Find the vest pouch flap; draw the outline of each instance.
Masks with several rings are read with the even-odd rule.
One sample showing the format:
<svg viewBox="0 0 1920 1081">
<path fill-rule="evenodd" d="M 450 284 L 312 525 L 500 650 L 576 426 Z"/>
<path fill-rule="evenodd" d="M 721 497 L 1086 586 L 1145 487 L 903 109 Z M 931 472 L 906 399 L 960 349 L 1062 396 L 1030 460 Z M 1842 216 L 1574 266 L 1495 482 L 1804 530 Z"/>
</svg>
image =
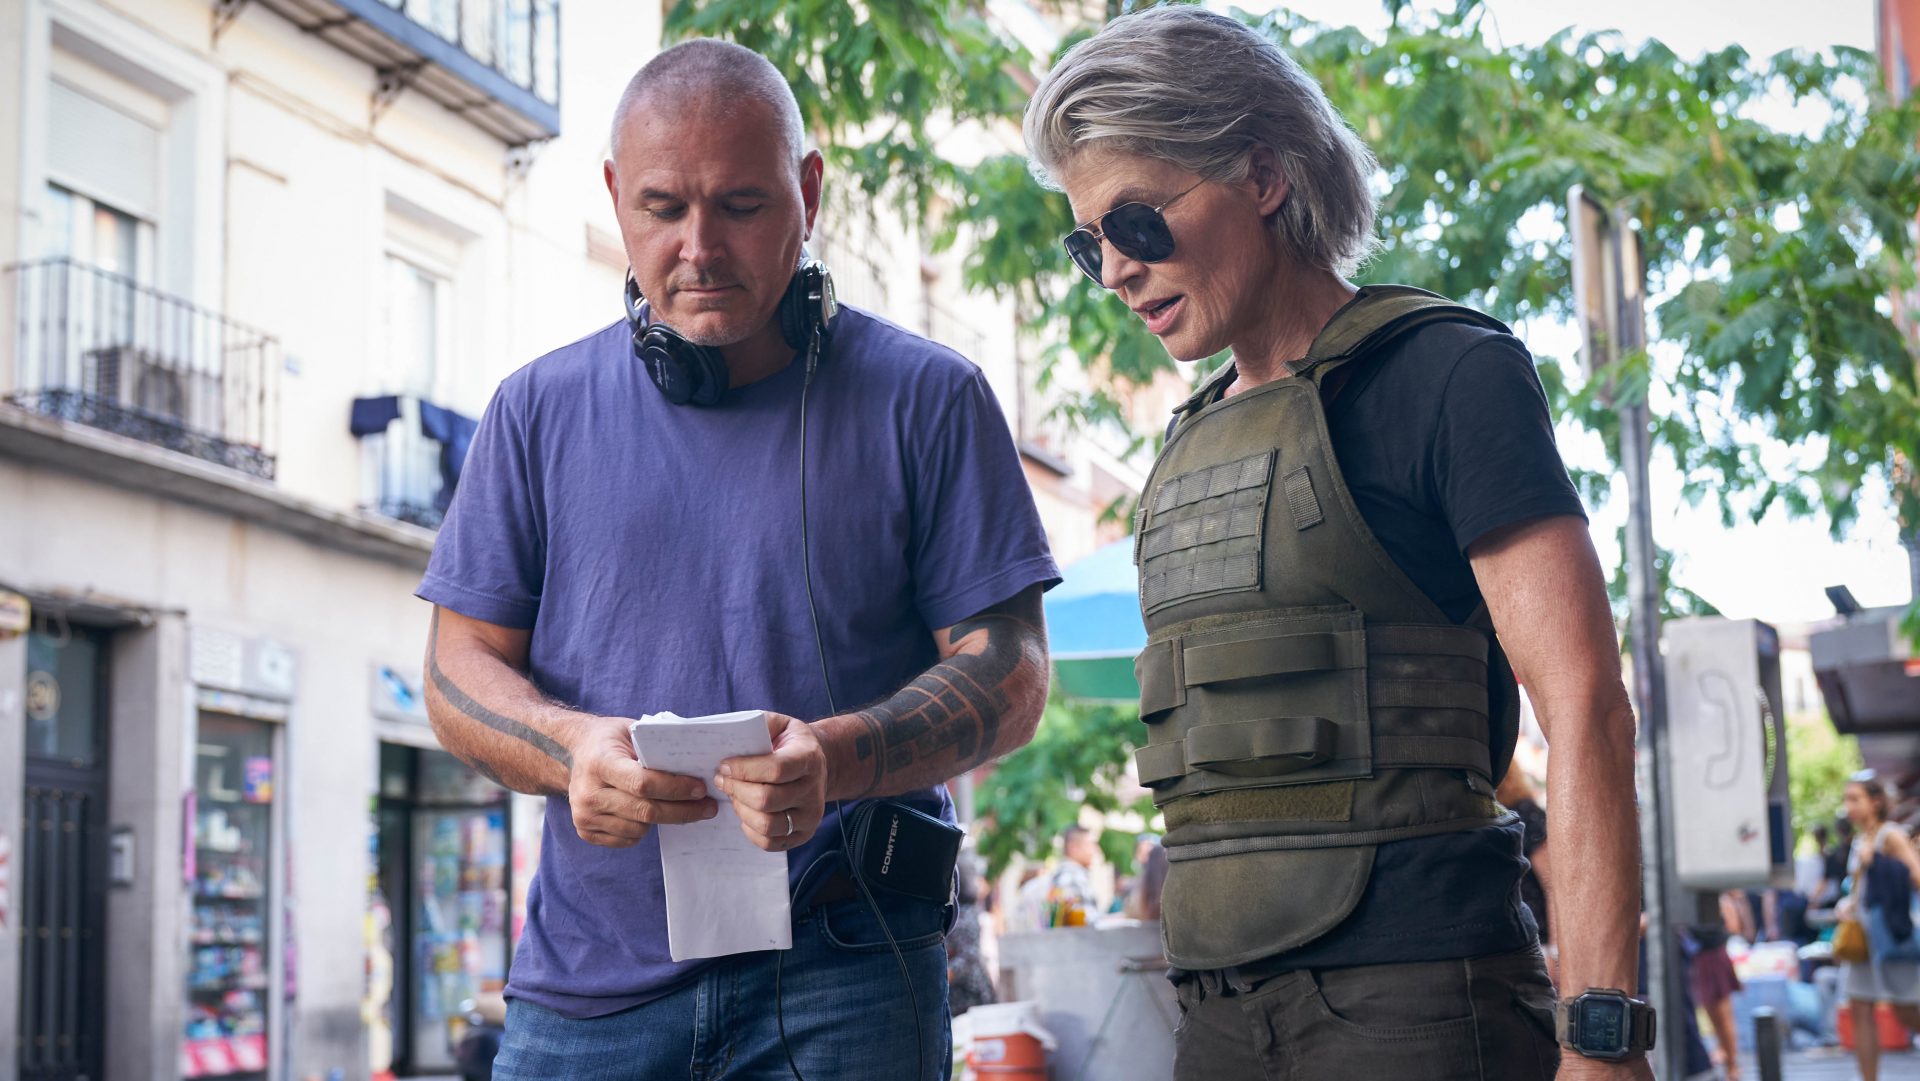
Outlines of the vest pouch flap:
<svg viewBox="0 0 1920 1081">
<path fill-rule="evenodd" d="M 1283 717 L 1198 725 L 1186 731 L 1185 739 L 1155 741 L 1135 752 L 1139 783 L 1151 787 L 1180 779 L 1197 771 L 1236 777 L 1262 778 L 1279 776 L 1319 765 L 1329 760 L 1337 749 L 1338 729 L 1329 719 L 1318 717 Z"/>
<path fill-rule="evenodd" d="M 1178 637 L 1148 645 L 1135 660 L 1135 675 L 1141 690 L 1140 709 L 1141 719 L 1150 724 L 1162 719 L 1157 715 L 1186 703 L 1185 684 L 1181 673 L 1182 653 L 1180 641 Z"/>
<path fill-rule="evenodd" d="M 1157 632 L 1137 662 L 1148 746 L 1136 752 L 1139 777 L 1161 807 L 1173 799 L 1238 788 L 1311 784 L 1371 777 L 1373 749 L 1368 700 L 1368 637 L 1360 613 L 1344 605 L 1298 607 L 1246 615 L 1229 614 L 1190 621 Z"/>
<path fill-rule="evenodd" d="M 1365 638 L 1357 631 L 1328 631 L 1324 632 L 1271 634 L 1234 641 L 1189 645 L 1184 651 L 1184 681 L 1189 686 L 1361 667 L 1366 663 Z"/>
<path fill-rule="evenodd" d="M 1257 850 L 1192 858 L 1181 852 L 1183 845 L 1168 845 L 1169 866 L 1162 894 L 1163 937 L 1169 962 L 1180 969 L 1203 970 L 1246 964 L 1290 950 L 1316 939 L 1345 920 L 1361 898 L 1373 867 L 1375 848 L 1366 846 L 1287 850 Z"/>
<path fill-rule="evenodd" d="M 1277 718 L 1203 725 L 1190 730 L 1185 740 L 1185 757 L 1188 767 L 1239 776 L 1269 776 L 1317 765 L 1331 757 L 1335 747 L 1336 727 L 1324 717 L 1298 718 Z"/>
</svg>

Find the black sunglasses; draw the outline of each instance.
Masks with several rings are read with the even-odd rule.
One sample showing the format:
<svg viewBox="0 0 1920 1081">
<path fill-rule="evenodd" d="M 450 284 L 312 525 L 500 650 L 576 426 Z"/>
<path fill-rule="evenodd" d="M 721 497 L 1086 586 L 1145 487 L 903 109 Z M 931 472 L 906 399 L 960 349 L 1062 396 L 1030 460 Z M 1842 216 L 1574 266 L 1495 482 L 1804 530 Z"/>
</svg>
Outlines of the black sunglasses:
<svg viewBox="0 0 1920 1081">
<path fill-rule="evenodd" d="M 1129 202 L 1113 208 L 1094 221 L 1076 228 L 1063 239 L 1063 244 L 1073 261 L 1095 284 L 1104 286 L 1102 275 L 1103 262 L 1101 240 L 1109 241 L 1123 256 L 1146 263 L 1159 262 L 1171 256 L 1176 248 L 1162 211 L 1200 186 L 1202 181 L 1168 199 L 1159 206 L 1149 206 L 1140 202 Z"/>
</svg>

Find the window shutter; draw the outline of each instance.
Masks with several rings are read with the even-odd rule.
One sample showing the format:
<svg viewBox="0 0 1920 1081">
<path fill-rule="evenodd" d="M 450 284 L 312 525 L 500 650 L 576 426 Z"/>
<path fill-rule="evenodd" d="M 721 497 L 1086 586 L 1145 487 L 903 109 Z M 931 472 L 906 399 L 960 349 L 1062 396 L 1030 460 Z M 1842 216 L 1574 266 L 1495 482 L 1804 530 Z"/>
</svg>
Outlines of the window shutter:
<svg viewBox="0 0 1920 1081">
<path fill-rule="evenodd" d="M 156 221 L 159 202 L 161 146 L 160 132 L 149 124 L 56 80 L 50 83 L 48 126 L 48 170 L 55 181 L 147 222 Z"/>
</svg>

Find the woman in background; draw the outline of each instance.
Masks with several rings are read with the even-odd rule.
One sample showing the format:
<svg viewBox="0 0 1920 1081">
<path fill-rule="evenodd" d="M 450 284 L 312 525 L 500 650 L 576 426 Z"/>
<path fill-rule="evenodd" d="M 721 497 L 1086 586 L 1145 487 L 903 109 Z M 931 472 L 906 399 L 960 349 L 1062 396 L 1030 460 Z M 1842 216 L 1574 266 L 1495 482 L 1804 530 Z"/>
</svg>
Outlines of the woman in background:
<svg viewBox="0 0 1920 1081">
<path fill-rule="evenodd" d="M 1876 1020 L 1877 1003 L 1888 1002 L 1899 1020 L 1910 1029 L 1920 1029 L 1920 961 L 1871 958 L 1864 962 L 1844 964 L 1840 988 L 1852 1011 L 1855 1051 L 1862 1081 L 1877 1081 L 1880 1050 Z M 1855 884 L 1854 893 L 1840 902 L 1840 913 L 1865 922 L 1866 916 L 1862 884 L 1875 860 L 1889 857 L 1906 865 L 1910 881 L 1920 884 L 1920 856 L 1905 831 L 1888 821 L 1892 803 L 1886 787 L 1868 771 L 1854 777 L 1844 790 L 1844 809 L 1856 832 L 1848 867 Z"/>
</svg>

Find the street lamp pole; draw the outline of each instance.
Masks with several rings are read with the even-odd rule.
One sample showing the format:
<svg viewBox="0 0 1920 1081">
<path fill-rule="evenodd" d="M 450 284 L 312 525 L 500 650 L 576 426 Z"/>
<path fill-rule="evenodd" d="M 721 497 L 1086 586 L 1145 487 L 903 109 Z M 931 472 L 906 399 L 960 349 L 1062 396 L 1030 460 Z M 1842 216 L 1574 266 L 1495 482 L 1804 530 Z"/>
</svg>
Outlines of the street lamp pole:
<svg viewBox="0 0 1920 1081">
<path fill-rule="evenodd" d="M 1680 914 L 1669 911 L 1673 903 L 1669 809 L 1669 747 L 1663 665 L 1660 650 L 1659 588 L 1652 531 L 1649 481 L 1651 422 L 1645 392 L 1613 396 L 1620 420 L 1620 451 L 1628 492 L 1626 548 L 1634 702 L 1640 724 L 1636 769 L 1641 807 L 1640 821 L 1649 999 L 1659 1015 L 1659 1034 L 1653 1058 L 1658 1076 L 1669 1081 L 1684 1078 L 1685 1027 L 1681 974 L 1673 930 Z M 1624 210 L 1606 208 L 1576 185 L 1569 194 L 1569 229 L 1574 245 L 1574 289 L 1583 338 L 1583 360 L 1590 379 L 1621 358 L 1645 349 L 1645 276 L 1636 235 Z"/>
</svg>

